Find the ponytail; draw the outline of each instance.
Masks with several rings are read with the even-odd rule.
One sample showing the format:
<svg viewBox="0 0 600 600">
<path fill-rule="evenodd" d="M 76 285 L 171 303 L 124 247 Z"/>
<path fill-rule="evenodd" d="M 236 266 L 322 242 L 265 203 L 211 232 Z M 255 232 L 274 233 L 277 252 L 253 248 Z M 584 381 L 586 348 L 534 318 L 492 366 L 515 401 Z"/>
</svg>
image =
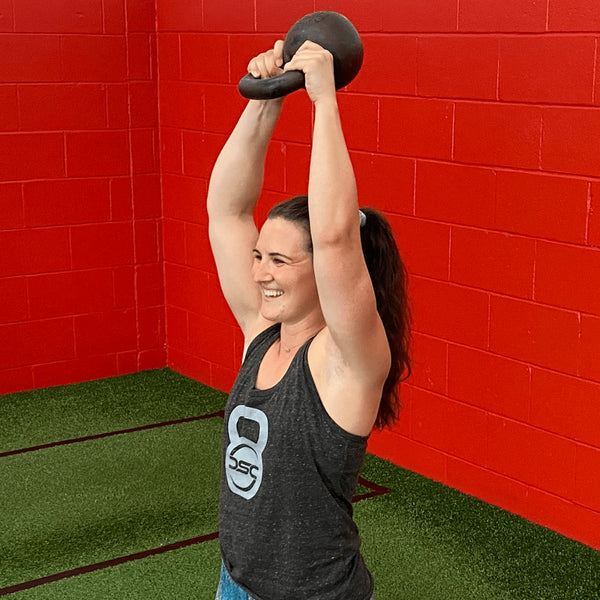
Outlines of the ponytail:
<svg viewBox="0 0 600 600">
<path fill-rule="evenodd" d="M 362 247 L 364 256 L 376 297 L 377 309 L 385 329 L 391 353 L 391 367 L 384 385 L 379 410 L 375 424 L 379 430 L 394 424 L 400 409 L 400 399 L 398 393 L 398 384 L 409 377 L 411 372 L 409 351 L 410 339 L 410 314 L 407 290 L 407 273 L 401 258 L 390 226 L 386 218 L 376 210 L 364 207 L 361 212 L 366 216 L 360 229 Z"/>
</svg>

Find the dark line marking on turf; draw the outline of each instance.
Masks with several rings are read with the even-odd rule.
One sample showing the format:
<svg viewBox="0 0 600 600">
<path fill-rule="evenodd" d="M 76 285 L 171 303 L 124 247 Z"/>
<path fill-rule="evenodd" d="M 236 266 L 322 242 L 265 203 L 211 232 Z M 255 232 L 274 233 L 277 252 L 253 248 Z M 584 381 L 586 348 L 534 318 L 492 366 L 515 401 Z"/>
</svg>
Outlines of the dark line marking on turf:
<svg viewBox="0 0 600 600">
<path fill-rule="evenodd" d="M 7 587 L 0 589 L 0 596 L 2 596 L 36 587 L 80 575 L 124 564 L 128 562 L 139 560 L 153 556 L 159 555 L 170 551 L 213 540 L 218 538 L 218 533 L 215 532 L 202 536 L 169 544 L 155 549 L 144 551 L 121 557 L 77 568 L 26 582 Z"/>
<path fill-rule="evenodd" d="M 158 555 L 171 551 L 213 540 L 218 538 L 218 531 L 206 535 L 165 545 L 157 548 L 84 566 L 0 589 L 0 596 L 11 594 L 58 581 L 112 567 Z M 357 483 L 373 491 L 367 493 L 354 495 L 352 499 L 353 503 L 366 499 L 390 493 L 390 489 L 379 485 L 360 476 Z M 216 413 L 210 416 L 220 416 Z M 200 417 L 191 419 L 197 421 Z"/>
<path fill-rule="evenodd" d="M 367 480 L 359 476 L 358 483 L 362 486 L 367 488 L 372 491 L 367 493 L 361 494 L 357 494 L 352 497 L 352 502 L 354 503 L 366 499 L 383 495 L 388 493 L 391 491 L 390 489 Z"/>
<path fill-rule="evenodd" d="M 163 422 L 145 425 L 127 429 L 97 434 L 48 443 L 32 447 L 23 448 L 0 453 L 0 458 L 59 446 L 111 437 L 117 435 L 126 434 L 174 425 L 180 424 L 224 416 L 224 411 L 222 410 L 213 413 Z"/>
</svg>

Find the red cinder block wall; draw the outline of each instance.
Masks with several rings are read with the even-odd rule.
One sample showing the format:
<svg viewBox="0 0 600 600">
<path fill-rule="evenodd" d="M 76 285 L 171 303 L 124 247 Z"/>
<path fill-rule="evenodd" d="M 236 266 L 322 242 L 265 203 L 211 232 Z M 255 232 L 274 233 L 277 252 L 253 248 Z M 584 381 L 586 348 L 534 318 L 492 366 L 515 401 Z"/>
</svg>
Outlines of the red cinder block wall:
<svg viewBox="0 0 600 600">
<path fill-rule="evenodd" d="M 155 9 L 153 1 L 89 0 L 85 2 L 1 0 L 0 11 L 0 393 L 103 377 L 165 365 L 163 288 L 159 164 Z"/>
<path fill-rule="evenodd" d="M 168 363 L 172 368 L 227 391 L 239 365 L 242 341 L 220 293 L 208 244 L 205 199 L 211 165 L 245 104 L 235 89 L 249 59 L 281 37 L 296 19 L 313 10 L 331 9 L 347 14 L 361 32 L 365 48 L 364 67 L 358 77 L 339 97 L 348 142 L 357 174 L 361 203 L 378 207 L 389 215 L 409 270 L 414 316 L 414 375 L 403 388 L 404 411 L 395 429 L 371 435 L 370 451 L 600 549 L 600 152 L 600 11 L 596 0 L 396 0 L 300 0 L 291 4 L 272 0 L 207 0 L 200 2 L 157 0 L 157 12 Z M 311 106 L 301 93 L 290 96 L 270 149 L 261 215 L 273 202 L 305 190 L 309 154 Z"/>
</svg>

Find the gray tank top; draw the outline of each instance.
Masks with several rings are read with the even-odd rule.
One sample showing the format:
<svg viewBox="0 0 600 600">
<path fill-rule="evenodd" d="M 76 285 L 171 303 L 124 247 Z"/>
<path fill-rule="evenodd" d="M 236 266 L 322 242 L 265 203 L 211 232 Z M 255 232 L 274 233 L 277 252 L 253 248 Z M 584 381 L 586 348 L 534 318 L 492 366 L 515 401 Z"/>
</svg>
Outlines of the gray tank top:
<svg viewBox="0 0 600 600">
<path fill-rule="evenodd" d="M 346 432 L 334 422 L 324 409 L 308 367 L 307 354 L 312 338 L 300 348 L 283 378 L 272 389 L 256 390 L 255 384 L 260 364 L 268 349 L 279 337 L 280 327 L 278 323 L 264 331 L 252 341 L 225 408 L 219 526 L 220 547 L 224 563 L 233 580 L 257 600 L 369 600 L 373 589 L 373 581 L 360 553 L 360 541 L 357 528 L 353 520 L 351 500 L 366 451 L 367 439 Z"/>
</svg>

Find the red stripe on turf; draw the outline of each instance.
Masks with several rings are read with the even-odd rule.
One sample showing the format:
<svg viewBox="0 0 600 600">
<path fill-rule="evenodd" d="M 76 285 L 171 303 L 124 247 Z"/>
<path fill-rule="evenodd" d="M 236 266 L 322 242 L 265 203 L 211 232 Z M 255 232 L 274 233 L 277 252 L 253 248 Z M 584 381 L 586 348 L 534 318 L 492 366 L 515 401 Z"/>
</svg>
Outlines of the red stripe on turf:
<svg viewBox="0 0 600 600">
<path fill-rule="evenodd" d="M 224 411 L 222 410 L 214 413 L 164 422 L 152 424 L 121 430 L 65 440 L 58 441 L 31 447 L 23 448 L 0 453 L 0 458 L 8 456 L 21 454 L 54 447 L 93 440 L 105 438 L 117 435 L 125 434 L 173 425 L 224 416 Z"/>
<path fill-rule="evenodd" d="M 142 559 L 208 541 L 218 538 L 218 532 L 177 542 L 153 549 L 85 566 L 37 579 L 7 587 L 0 589 L 0 596 L 2 596 L 36 587 L 80 575 Z"/>
<path fill-rule="evenodd" d="M 353 503 L 369 498 L 380 496 L 390 492 L 390 489 L 367 480 L 359 476 L 358 483 L 362 486 L 367 488 L 372 491 L 364 494 L 357 494 L 352 497 L 352 501 Z"/>
</svg>

